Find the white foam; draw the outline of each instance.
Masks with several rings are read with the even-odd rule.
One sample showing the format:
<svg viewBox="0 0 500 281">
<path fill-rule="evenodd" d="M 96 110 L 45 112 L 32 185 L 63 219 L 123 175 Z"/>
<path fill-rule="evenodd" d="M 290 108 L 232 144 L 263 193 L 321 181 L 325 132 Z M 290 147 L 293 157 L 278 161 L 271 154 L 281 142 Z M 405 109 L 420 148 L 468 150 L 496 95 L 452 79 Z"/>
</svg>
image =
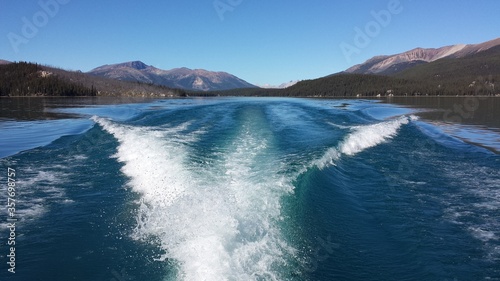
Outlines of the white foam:
<svg viewBox="0 0 500 281">
<path fill-rule="evenodd" d="M 348 155 L 353 155 L 358 153 L 364 150 L 375 146 L 395 136 L 399 128 L 404 124 L 408 124 L 409 121 L 407 117 L 401 118 L 376 124 L 357 127 L 354 132 L 350 134 L 347 138 L 341 145 L 339 149 L 341 153 Z"/>
<path fill-rule="evenodd" d="M 498 260 L 500 256 L 498 241 L 500 241 L 500 223 L 498 219 L 498 211 L 500 208 L 500 191 L 498 188 L 500 185 L 500 173 L 496 168 L 481 166 L 477 166 L 476 164 L 465 161 L 464 162 L 451 164 L 445 162 L 442 166 L 445 174 L 449 178 L 450 184 L 462 187 L 450 194 L 444 194 L 440 197 L 448 205 L 445 210 L 445 218 L 454 223 L 459 225 L 476 239 L 482 241 L 482 247 L 486 255 L 489 260 Z M 473 198 L 471 203 L 471 199 L 465 200 L 463 198 Z"/>
<path fill-rule="evenodd" d="M 271 280 L 280 279 L 275 269 L 284 263 L 285 257 L 294 253 L 294 249 L 288 246 L 282 237 L 277 223 L 281 218 L 280 198 L 292 190 L 292 186 L 279 175 L 280 164 L 268 153 L 269 142 L 266 138 L 270 133 L 265 134 L 250 121 L 235 139 L 204 161 L 198 161 L 196 165 L 190 162 L 190 145 L 200 133 L 186 131 L 187 127 L 182 125 L 175 128 L 155 129 L 146 127 L 142 128 L 115 124 L 107 120 L 95 117 L 95 121 L 116 137 L 120 144 L 116 156 L 124 165 L 121 171 L 130 178 L 130 187 L 141 195 L 134 238 L 148 240 L 152 238 L 159 241 L 166 253 L 158 260 L 173 259 L 179 267 L 179 278 L 183 280 L 254 280 L 265 276 Z"/>
<path fill-rule="evenodd" d="M 343 129 L 343 130 L 345 129 L 349 129 L 353 126 L 350 126 L 342 125 L 331 122 L 326 122 L 327 124 L 336 128 Z"/>
<path fill-rule="evenodd" d="M 19 184 L 23 184 L 25 186 L 31 186 L 42 183 L 49 184 L 56 184 L 62 182 L 64 178 L 64 174 L 50 171 L 40 170 L 33 176 L 31 176 L 27 179 L 23 180 L 19 180 Z"/>
<path fill-rule="evenodd" d="M 16 202 L 15 218 L 21 221 L 31 221 L 41 217 L 47 212 L 47 200 L 61 201 L 65 200 L 65 193 L 63 189 L 55 186 L 62 183 L 65 181 L 66 174 L 59 172 L 51 171 L 55 166 L 49 167 L 37 167 L 38 171 L 29 167 L 17 169 L 22 172 L 23 177 L 18 178 L 16 182 Z M 7 202 L 6 193 L 4 194 L 0 194 L 0 200 Z M 0 224 L 0 228 L 5 227 L 7 224 Z M 2 211 L 6 214 L 7 209 Z"/>
<path fill-rule="evenodd" d="M 410 119 L 414 120 L 412 116 L 409 118 L 404 116 L 397 119 L 392 120 L 370 125 L 358 126 L 353 127 L 351 132 L 337 147 L 329 148 L 323 156 L 319 159 L 314 161 L 312 165 L 322 169 L 335 163 L 343 154 L 346 155 L 351 156 L 361 152 L 367 149 L 383 143 L 389 139 L 393 138 L 397 133 L 400 127 L 405 124 L 408 124 Z"/>
<path fill-rule="evenodd" d="M 485 242 L 492 240 L 498 240 L 498 238 L 495 233 L 494 231 L 483 229 L 480 227 L 468 227 L 469 231 L 473 234 L 475 238 Z"/>
<path fill-rule="evenodd" d="M 316 166 L 320 169 L 323 169 L 328 166 L 332 166 L 335 165 L 335 161 L 336 161 L 341 158 L 341 153 L 338 148 L 334 147 L 335 148 L 329 148 L 321 158 L 312 162 L 314 163 L 310 166 Z"/>
<path fill-rule="evenodd" d="M 41 204 L 29 204 L 29 208 L 17 209 L 16 212 L 16 216 L 17 215 L 23 220 L 28 220 L 33 219 L 39 217 L 46 212 L 46 208 Z M 22 202 L 25 203 L 27 202 Z"/>
<path fill-rule="evenodd" d="M 142 194 L 145 202 L 155 202 L 160 199 L 162 205 L 169 205 L 182 194 L 185 188 L 185 182 L 181 179 L 189 178 L 182 166 L 183 159 L 185 158 L 185 152 L 163 140 L 164 135 L 168 133 L 174 133 L 183 129 L 187 125 L 183 124 L 176 130 L 156 131 L 146 128 L 113 125 L 110 121 L 101 118 L 93 117 L 93 120 L 100 124 L 103 128 L 115 136 L 120 142 L 117 154 L 118 159 L 126 165 L 121 169 L 131 180 L 130 185 L 138 192 Z"/>
</svg>

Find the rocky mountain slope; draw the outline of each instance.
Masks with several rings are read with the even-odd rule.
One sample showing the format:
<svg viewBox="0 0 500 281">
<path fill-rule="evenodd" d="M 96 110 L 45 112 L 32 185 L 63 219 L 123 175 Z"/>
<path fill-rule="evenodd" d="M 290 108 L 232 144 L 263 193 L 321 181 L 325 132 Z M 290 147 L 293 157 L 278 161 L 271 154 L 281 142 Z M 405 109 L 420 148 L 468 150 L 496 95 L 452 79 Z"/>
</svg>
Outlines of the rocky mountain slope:
<svg viewBox="0 0 500 281">
<path fill-rule="evenodd" d="M 151 66 L 149 66 L 140 61 L 133 61 L 124 63 L 100 66 L 87 73 L 92 75 L 110 78 L 120 80 L 146 83 L 188 90 L 200 91 L 221 90 L 244 88 L 254 88 L 257 87 L 235 76 L 225 72 L 214 72 L 201 69 L 177 68 L 170 70 L 164 70 Z"/>
<path fill-rule="evenodd" d="M 483 44 L 471 45 L 458 45 L 445 47 L 437 49 L 417 49 L 393 56 L 378 56 L 371 59 L 364 64 L 353 67 L 351 73 L 343 72 L 312 80 L 304 80 L 282 91 L 270 93 L 274 95 L 321 97 L 373 97 L 396 96 L 500 96 L 500 88 L 497 84 L 500 79 L 500 38 Z M 380 70 L 376 73 L 372 73 L 375 69 Z M 388 75 L 389 69 L 394 71 Z M 248 95 L 255 94 L 249 91 Z"/>
<path fill-rule="evenodd" d="M 425 64 L 444 58 L 462 58 L 468 56 L 473 55 L 500 45 L 500 38 L 479 44 L 462 44 L 447 46 L 439 48 L 416 48 L 412 50 L 398 54 L 387 56 L 376 56 L 366 61 L 365 63 L 356 65 L 346 70 L 345 73 L 370 74 L 374 74 L 391 75 L 414 67 L 418 65 Z"/>
</svg>

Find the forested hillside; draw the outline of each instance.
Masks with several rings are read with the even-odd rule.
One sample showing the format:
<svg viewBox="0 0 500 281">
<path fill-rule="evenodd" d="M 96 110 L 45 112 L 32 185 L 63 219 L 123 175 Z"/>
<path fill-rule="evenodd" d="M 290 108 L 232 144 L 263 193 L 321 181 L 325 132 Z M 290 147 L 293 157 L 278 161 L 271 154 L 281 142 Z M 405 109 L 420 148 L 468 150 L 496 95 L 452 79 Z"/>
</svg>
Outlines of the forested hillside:
<svg viewBox="0 0 500 281">
<path fill-rule="evenodd" d="M 68 71 L 32 63 L 22 62 L 16 62 L 3 65 L 0 65 L 0 96 L 125 96 L 148 97 L 163 97 L 186 96 L 186 91 L 145 83 L 121 81 L 101 77 L 97 77 L 83 73 L 79 71 Z"/>
<path fill-rule="evenodd" d="M 471 95 L 494 96 L 500 95 L 500 87 L 495 83 L 500 80 L 500 46 L 482 52 L 461 58 L 443 58 L 430 63 L 418 65 L 390 76 L 385 75 L 340 73 L 317 79 L 302 81 L 293 86 L 281 91 L 280 94 L 284 96 L 311 96 L 334 97 L 367 97 L 392 95 L 397 96 L 418 96 L 422 95 L 437 96 L 460 96 Z"/>
<path fill-rule="evenodd" d="M 495 95 L 500 94 L 500 87 L 495 87 L 495 83 L 500 80 L 500 46 L 476 54 L 462 58 L 446 58 L 427 64 L 417 66 L 394 75 L 393 77 L 424 82 L 426 86 L 425 92 L 431 94 L 456 95 Z"/>
<path fill-rule="evenodd" d="M 0 96 L 97 96 L 97 91 L 93 86 L 87 87 L 80 83 L 73 83 L 60 78 L 51 72 L 43 70 L 41 66 L 35 64 L 23 62 L 13 63 L 0 65 Z"/>
</svg>

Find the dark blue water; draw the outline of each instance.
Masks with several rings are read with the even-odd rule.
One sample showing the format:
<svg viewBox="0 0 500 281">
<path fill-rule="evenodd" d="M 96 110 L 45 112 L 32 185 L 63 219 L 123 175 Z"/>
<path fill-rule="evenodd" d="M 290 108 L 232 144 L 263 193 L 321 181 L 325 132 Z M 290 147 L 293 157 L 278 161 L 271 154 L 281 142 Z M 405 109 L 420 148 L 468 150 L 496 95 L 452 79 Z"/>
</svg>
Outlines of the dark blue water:
<svg viewBox="0 0 500 281">
<path fill-rule="evenodd" d="M 391 280 L 500 280 L 500 157 L 496 152 L 451 136 L 445 129 L 418 119 L 407 109 L 371 101 L 272 99 L 186 99 L 157 101 L 149 103 L 69 109 L 63 111 L 82 115 L 80 119 L 30 122 L 10 121 L 2 123 L 1 193 L 0 280 Z M 15 273 L 9 272 L 9 238 L 7 178 L 8 167 L 16 171 L 15 218 Z M 460 132 L 478 133 L 465 127 Z"/>
</svg>

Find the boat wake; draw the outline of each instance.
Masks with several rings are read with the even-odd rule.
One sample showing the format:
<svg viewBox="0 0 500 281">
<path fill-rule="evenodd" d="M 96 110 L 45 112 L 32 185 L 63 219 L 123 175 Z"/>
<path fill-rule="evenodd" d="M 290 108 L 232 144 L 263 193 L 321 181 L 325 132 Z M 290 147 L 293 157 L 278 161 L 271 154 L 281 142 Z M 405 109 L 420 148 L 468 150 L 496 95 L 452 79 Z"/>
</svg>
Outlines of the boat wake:
<svg viewBox="0 0 500 281">
<path fill-rule="evenodd" d="M 120 143 L 116 157 L 124 164 L 122 172 L 130 178 L 129 186 L 141 196 L 137 217 L 137 225 L 134 235 L 135 239 L 159 241 L 165 253 L 159 260 L 174 260 L 179 270 L 178 278 L 185 280 L 277 280 L 286 279 L 281 272 L 296 251 L 284 240 L 279 224 L 281 217 L 281 198 L 292 191 L 293 187 L 278 172 L 281 164 L 274 159 L 271 152 L 272 140 L 267 132 L 256 121 L 246 120 L 234 140 L 219 152 L 204 161 L 205 165 L 200 167 L 189 162 L 190 144 L 196 141 L 197 132 L 187 132 L 185 125 L 160 131 L 152 128 L 140 128 L 117 124 L 94 116 L 93 120 L 114 136 Z"/>
</svg>

